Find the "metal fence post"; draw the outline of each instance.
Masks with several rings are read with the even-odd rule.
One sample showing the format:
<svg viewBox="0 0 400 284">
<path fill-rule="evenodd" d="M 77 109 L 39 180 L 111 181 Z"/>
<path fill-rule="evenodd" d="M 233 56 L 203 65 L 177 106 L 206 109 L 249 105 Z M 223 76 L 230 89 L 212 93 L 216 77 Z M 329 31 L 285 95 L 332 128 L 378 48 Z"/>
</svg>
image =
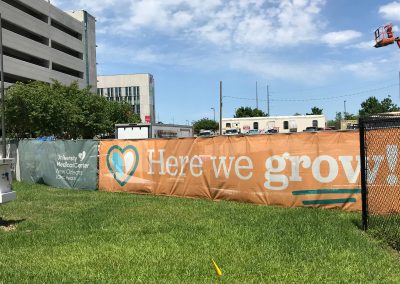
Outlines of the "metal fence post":
<svg viewBox="0 0 400 284">
<path fill-rule="evenodd" d="M 360 150 L 361 182 L 362 204 L 362 226 L 364 231 L 368 229 L 368 212 L 367 193 L 368 195 L 367 189 L 367 185 L 366 162 L 366 153 L 367 151 L 365 143 L 365 120 L 361 119 L 360 118 L 359 124 L 360 146 Z"/>
</svg>

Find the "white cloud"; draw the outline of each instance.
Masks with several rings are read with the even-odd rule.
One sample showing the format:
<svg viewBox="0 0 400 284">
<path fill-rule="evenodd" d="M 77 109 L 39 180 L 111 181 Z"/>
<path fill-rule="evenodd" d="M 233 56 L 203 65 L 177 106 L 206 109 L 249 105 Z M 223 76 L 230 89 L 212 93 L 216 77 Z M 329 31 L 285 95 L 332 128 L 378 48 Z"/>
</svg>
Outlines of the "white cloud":
<svg viewBox="0 0 400 284">
<path fill-rule="evenodd" d="M 154 31 L 169 35 L 184 36 L 187 40 L 210 43 L 226 47 L 232 47 L 245 46 L 249 48 L 279 47 L 289 45 L 294 45 L 317 38 L 324 26 L 320 17 L 321 10 L 327 0 L 224 0 L 138 0 L 134 1 L 126 0 L 103 0 L 100 5 L 98 1 L 88 0 L 69 1 L 65 0 L 57 0 L 62 7 L 68 9 L 85 9 L 97 18 L 98 30 L 104 33 L 121 33 L 134 37 L 141 33 Z"/>
<path fill-rule="evenodd" d="M 350 45 L 345 48 L 353 48 L 366 50 L 370 50 L 374 47 L 375 43 L 376 42 L 372 40 L 370 41 L 365 41 Z"/>
<path fill-rule="evenodd" d="M 379 77 L 380 69 L 375 62 L 363 61 L 363 62 L 353 63 L 345 65 L 343 65 L 342 70 L 344 71 L 348 71 L 355 75 L 359 77 L 368 78 Z"/>
<path fill-rule="evenodd" d="M 384 18 L 391 21 L 399 21 L 400 19 L 400 2 L 396 1 L 390 3 L 379 7 L 379 14 Z"/>
<path fill-rule="evenodd" d="M 280 79 L 286 81 L 296 81 L 311 85 L 319 84 L 328 82 L 333 74 L 336 72 L 337 68 L 336 64 L 331 62 L 327 63 L 309 62 L 296 62 L 296 64 L 292 64 L 289 62 L 278 60 L 280 59 L 267 56 L 262 56 L 254 54 L 236 54 L 235 56 L 229 55 L 230 61 L 230 68 L 239 71 L 244 71 L 247 73 L 251 73 L 259 77 L 268 78 L 268 80 Z"/>
<path fill-rule="evenodd" d="M 331 46 L 334 46 L 351 42 L 363 35 L 360 32 L 352 30 L 343 30 L 345 31 L 331 32 L 326 34 L 322 37 L 322 41 L 326 43 Z"/>
</svg>

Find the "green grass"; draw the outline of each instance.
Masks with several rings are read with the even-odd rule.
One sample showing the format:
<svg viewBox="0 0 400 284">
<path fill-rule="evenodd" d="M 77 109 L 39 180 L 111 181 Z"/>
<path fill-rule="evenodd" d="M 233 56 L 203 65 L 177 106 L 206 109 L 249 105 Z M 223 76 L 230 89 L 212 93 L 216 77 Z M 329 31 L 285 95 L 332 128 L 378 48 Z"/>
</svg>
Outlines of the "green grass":
<svg viewBox="0 0 400 284">
<path fill-rule="evenodd" d="M 375 238 L 383 241 L 398 251 L 400 251 L 400 214 L 387 214 L 379 215 L 370 213 L 368 224 L 368 228 L 367 233 Z"/>
<path fill-rule="evenodd" d="M 15 230 L 0 230 L 0 283 L 57 283 L 61 282 L 76 283 L 247 283 L 400 283 L 400 260 L 397 254 L 391 250 L 381 241 L 377 241 L 357 228 L 356 224 L 360 219 L 360 215 L 336 210 L 298 209 L 288 209 L 247 204 L 126 194 L 64 190 L 38 185 L 15 183 L 14 188 L 17 192 L 17 201 L 0 206 L 3 224 L 15 224 Z M 222 279 L 217 280 L 211 264 L 212 257 L 223 271 Z"/>
</svg>

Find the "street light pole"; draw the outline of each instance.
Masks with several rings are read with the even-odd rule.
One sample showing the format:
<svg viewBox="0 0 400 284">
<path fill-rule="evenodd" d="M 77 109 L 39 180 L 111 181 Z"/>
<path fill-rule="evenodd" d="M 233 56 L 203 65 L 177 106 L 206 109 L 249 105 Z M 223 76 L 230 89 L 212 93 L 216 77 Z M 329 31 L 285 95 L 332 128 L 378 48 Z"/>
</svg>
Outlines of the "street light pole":
<svg viewBox="0 0 400 284">
<path fill-rule="evenodd" d="M 215 108 L 213 107 L 210 108 L 213 110 L 213 118 L 215 122 Z"/>
<path fill-rule="evenodd" d="M 0 76 L 1 84 L 0 88 L 1 90 L 1 102 L 2 106 L 1 113 L 2 119 L 1 123 L 2 129 L 2 157 L 3 159 L 7 157 L 6 148 L 6 139 L 5 118 L 5 103 L 4 82 L 4 73 L 3 52 L 2 31 L 2 17 L 0 12 L 0 66 L 1 72 Z"/>
</svg>

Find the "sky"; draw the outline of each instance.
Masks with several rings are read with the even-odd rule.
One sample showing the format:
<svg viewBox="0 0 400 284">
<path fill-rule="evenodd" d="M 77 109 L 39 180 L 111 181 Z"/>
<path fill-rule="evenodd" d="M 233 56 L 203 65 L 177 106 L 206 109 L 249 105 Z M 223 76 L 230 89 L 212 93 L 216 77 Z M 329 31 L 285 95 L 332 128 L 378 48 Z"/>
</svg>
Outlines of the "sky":
<svg viewBox="0 0 400 284">
<path fill-rule="evenodd" d="M 214 115 L 219 119 L 219 85 L 222 80 L 223 102 L 223 117 L 233 117 L 236 108 L 243 106 L 256 107 L 258 98 L 258 108 L 267 113 L 267 85 L 270 96 L 269 112 L 271 116 L 310 113 L 312 107 L 321 108 L 328 119 L 334 119 L 337 111 L 358 114 L 361 103 L 373 95 L 380 100 L 390 96 L 395 104 L 400 105 L 399 73 L 400 69 L 400 50 L 396 44 L 381 48 L 374 48 L 374 30 L 389 22 L 393 23 L 395 36 L 400 36 L 400 1 L 368 0 L 155 0 L 51 0 L 52 4 L 63 10 L 86 10 L 96 18 L 96 30 L 98 75 L 152 73 L 155 81 L 156 122 L 185 124 L 204 118 L 213 119 Z"/>
</svg>

